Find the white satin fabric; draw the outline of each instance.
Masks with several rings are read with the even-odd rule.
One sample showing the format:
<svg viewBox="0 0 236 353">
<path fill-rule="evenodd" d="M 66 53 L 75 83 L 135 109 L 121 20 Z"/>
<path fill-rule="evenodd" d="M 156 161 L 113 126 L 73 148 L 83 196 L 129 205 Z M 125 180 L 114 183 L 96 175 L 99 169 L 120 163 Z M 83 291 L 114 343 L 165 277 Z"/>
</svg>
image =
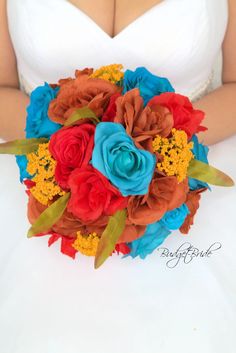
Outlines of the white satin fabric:
<svg viewBox="0 0 236 353">
<path fill-rule="evenodd" d="M 200 208 L 195 219 L 195 225 L 186 237 L 175 231 L 163 244 L 174 252 L 185 240 L 201 250 L 207 250 L 212 243 L 220 242 L 223 247 L 208 258 L 197 258 L 188 264 L 181 263 L 173 269 L 166 268 L 166 261 L 157 250 L 144 261 L 137 259 L 122 259 L 114 255 L 97 271 L 93 270 L 93 260 L 79 255 L 75 261 L 59 253 L 59 243 L 47 249 L 47 237 L 28 240 L 25 235 L 29 226 L 26 216 L 27 197 L 17 178 L 18 171 L 13 157 L 0 156 L 1 173 L 0 178 L 0 223 L 1 235 L 0 258 L 0 351 L 4 353 L 147 353 L 223 353 L 235 353 L 236 307 L 236 283 L 235 279 L 236 263 L 236 187 L 230 189 L 213 187 L 212 191 L 203 195 Z M 132 69 L 143 64 L 154 73 L 168 77 L 178 92 L 188 95 L 191 99 L 197 99 L 212 88 L 210 77 L 224 37 L 228 17 L 227 0 L 167 0 L 151 9 L 112 39 L 88 17 L 65 0 L 7 0 L 10 33 L 15 50 L 22 87 L 28 92 L 45 81 L 56 82 L 60 77 L 72 75 L 75 69 L 87 66 L 97 67 L 110 63 L 123 63 L 125 67 Z M 211 164 L 223 170 L 236 180 L 236 136 L 210 147 L 209 159 Z"/>
<path fill-rule="evenodd" d="M 10 32 L 17 58 L 19 73 L 22 84 L 26 87 L 28 92 L 45 81 L 50 82 L 56 82 L 60 77 L 73 75 L 75 69 L 82 67 L 97 67 L 112 63 L 123 63 L 125 68 L 134 69 L 138 66 L 144 65 L 152 72 L 168 78 L 178 92 L 193 98 L 204 92 L 209 85 L 212 78 L 213 65 L 220 50 L 227 24 L 228 13 L 227 0 L 164 0 L 137 19 L 113 38 L 108 35 L 90 18 L 68 1 L 64 0 L 8 0 L 8 19 Z"/>
</svg>

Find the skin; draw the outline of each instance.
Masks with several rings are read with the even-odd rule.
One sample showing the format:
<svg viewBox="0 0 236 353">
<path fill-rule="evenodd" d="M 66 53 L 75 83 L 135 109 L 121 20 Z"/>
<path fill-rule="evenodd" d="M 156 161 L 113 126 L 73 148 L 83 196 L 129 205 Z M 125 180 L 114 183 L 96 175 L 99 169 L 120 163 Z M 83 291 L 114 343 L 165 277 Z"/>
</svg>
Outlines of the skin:
<svg viewBox="0 0 236 353">
<path fill-rule="evenodd" d="M 209 130 L 203 134 L 199 134 L 201 140 L 208 144 L 212 144 L 222 140 L 236 133 L 236 47 L 234 44 L 236 37 L 236 0 L 228 0 L 229 8 L 229 20 L 226 33 L 223 44 L 223 61 L 222 86 L 213 91 L 201 99 L 194 103 L 194 107 L 205 111 L 206 115 L 204 124 Z M 6 11 L 6 0 L 0 0 L 0 108 L 0 137 L 9 140 L 24 137 L 25 118 L 26 114 L 26 108 L 29 103 L 29 97 L 19 90 L 19 83 L 17 71 L 17 64 L 15 55 L 8 29 Z M 129 0 L 129 5 L 127 8 L 127 0 L 116 0 L 116 11 L 114 11 L 114 1 L 108 0 L 95 0 L 97 2 L 85 0 L 70 0 L 72 5 L 79 8 L 88 15 L 109 35 L 113 37 L 149 9 L 164 0 Z M 17 125 L 14 117 L 15 115 L 17 118 Z M 94 7 L 96 3 L 96 10 Z"/>
</svg>

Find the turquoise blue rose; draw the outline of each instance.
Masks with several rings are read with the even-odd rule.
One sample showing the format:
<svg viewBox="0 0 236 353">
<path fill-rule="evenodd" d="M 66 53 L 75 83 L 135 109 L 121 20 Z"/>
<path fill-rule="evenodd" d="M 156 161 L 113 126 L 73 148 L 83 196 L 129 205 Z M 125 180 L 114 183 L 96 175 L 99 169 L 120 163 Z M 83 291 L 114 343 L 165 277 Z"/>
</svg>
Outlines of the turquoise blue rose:
<svg viewBox="0 0 236 353">
<path fill-rule="evenodd" d="M 131 138 L 126 132 L 123 126 L 117 123 L 106 122 L 97 125 L 95 133 L 95 144 L 92 156 L 92 166 L 97 169 L 105 176 L 109 179 L 111 183 L 119 189 L 123 196 L 134 195 L 143 195 L 147 193 L 154 171 L 156 163 L 156 156 L 145 150 L 138 149 Z"/>
<path fill-rule="evenodd" d="M 171 230 L 176 230 L 180 228 L 184 222 L 185 219 L 188 214 L 190 213 L 188 208 L 186 204 L 184 204 L 180 206 L 180 207 L 170 211 L 167 211 L 163 217 L 160 221 L 160 223 L 168 229 Z"/>
<path fill-rule="evenodd" d="M 50 136 L 61 128 L 60 124 L 55 123 L 49 119 L 48 114 L 48 108 L 51 101 L 56 97 L 59 88 L 53 88 L 47 83 L 45 83 L 44 86 L 39 86 L 31 93 L 30 98 L 30 103 L 27 108 L 27 112 L 26 129 L 25 128 L 27 138 L 35 138 L 44 137 L 49 138 Z"/>
<path fill-rule="evenodd" d="M 19 168 L 20 176 L 20 182 L 23 182 L 24 179 L 32 179 L 30 178 L 34 177 L 27 172 L 27 167 L 28 161 L 25 155 L 18 155 L 20 156 L 16 156 L 16 161 Z"/>
<path fill-rule="evenodd" d="M 142 259 L 145 259 L 147 255 L 151 254 L 158 246 L 160 246 L 171 232 L 164 226 L 159 222 L 156 222 L 156 223 L 148 225 L 145 234 L 141 237 L 128 244 L 131 250 L 129 254 L 124 256 L 130 256 L 134 258 L 138 256 Z"/>
<path fill-rule="evenodd" d="M 123 85 L 123 94 L 130 90 L 135 88 L 139 88 L 140 94 L 144 100 L 144 105 L 146 105 L 151 98 L 162 93 L 167 92 L 173 92 L 175 91 L 168 79 L 154 75 L 150 72 L 144 67 L 139 67 L 134 71 L 126 70 L 124 74 Z"/>
<path fill-rule="evenodd" d="M 61 128 L 60 124 L 55 123 L 49 119 L 48 114 L 48 108 L 50 103 L 56 96 L 58 92 L 59 88 L 53 88 L 47 83 L 45 83 L 44 86 L 40 86 L 33 90 L 30 96 L 30 103 L 27 108 L 26 133 L 26 138 L 36 138 L 43 137 L 50 138 L 51 135 Z M 16 161 L 18 165 L 20 173 L 20 179 L 21 183 L 24 179 L 28 179 L 33 178 L 27 172 L 27 160 L 26 156 L 16 156 Z"/>
</svg>

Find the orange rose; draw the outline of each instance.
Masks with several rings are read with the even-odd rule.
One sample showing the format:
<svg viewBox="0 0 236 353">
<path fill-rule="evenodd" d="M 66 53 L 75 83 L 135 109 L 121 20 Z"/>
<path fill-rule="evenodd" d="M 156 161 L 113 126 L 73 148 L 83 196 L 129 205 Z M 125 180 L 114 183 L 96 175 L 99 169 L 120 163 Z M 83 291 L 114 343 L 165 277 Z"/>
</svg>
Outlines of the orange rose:
<svg viewBox="0 0 236 353">
<path fill-rule="evenodd" d="M 119 238 L 117 243 L 131 242 L 136 239 L 140 237 L 145 233 L 146 227 L 147 226 L 141 225 L 137 225 L 131 224 L 130 220 L 128 219 L 127 218 L 125 228 L 123 232 Z"/>
<path fill-rule="evenodd" d="M 137 88 L 135 88 L 124 95 L 116 99 L 117 112 L 115 117 L 114 122 L 120 123 L 125 126 L 127 132 L 134 140 L 138 148 L 143 148 L 153 153 L 152 142 L 153 138 L 158 134 L 163 137 L 167 137 L 170 133 L 173 126 L 173 117 L 168 109 L 159 105 L 155 104 L 149 106 L 143 107 L 143 100 Z"/>
<path fill-rule="evenodd" d="M 146 226 L 140 225 L 136 225 L 132 224 L 130 220 L 127 217 L 125 228 L 123 232 L 119 238 L 117 242 L 118 244 L 126 242 L 130 242 L 142 236 L 146 230 Z M 104 217 L 100 217 L 97 221 L 86 224 L 86 229 L 87 233 L 90 233 L 95 232 L 100 236 L 101 236 L 107 225 L 109 220 L 109 216 L 102 216 Z"/>
<path fill-rule="evenodd" d="M 87 106 L 98 116 L 102 116 L 107 107 L 109 100 L 112 95 L 120 90 L 119 87 L 105 80 L 94 78 L 89 78 L 89 68 L 87 72 L 76 70 L 76 79 L 70 79 L 70 78 L 59 81 L 60 89 L 56 98 L 52 100 L 49 106 L 48 115 L 53 121 L 62 124 L 68 119 L 75 109 Z"/>
<path fill-rule="evenodd" d="M 151 182 L 148 194 L 139 196 L 133 196 L 129 198 L 128 207 L 128 217 L 130 221 L 134 224 L 142 225 L 146 225 L 151 224 L 160 220 L 167 211 L 177 208 L 185 202 L 188 190 L 188 186 L 187 177 L 182 183 L 178 183 L 176 177 L 172 176 L 168 177 L 160 177 L 160 175 L 156 174 Z"/>
<path fill-rule="evenodd" d="M 48 232 L 52 231 L 65 236 L 76 237 L 76 233 L 80 230 L 82 233 L 85 229 L 85 227 L 70 213 L 66 210 L 61 218 Z M 30 223 L 33 224 L 36 220 L 47 207 L 47 206 L 43 205 L 35 199 L 32 195 L 33 194 L 29 194 L 28 207 L 28 218 Z"/>
<path fill-rule="evenodd" d="M 81 231 L 82 235 L 84 233 L 85 235 L 85 226 L 76 218 L 69 212 L 66 209 L 63 215 L 56 224 L 53 225 L 52 230 L 57 233 L 64 236 L 75 237 L 77 236 L 77 232 L 80 231 Z"/>
<path fill-rule="evenodd" d="M 192 191 L 190 191 L 187 196 L 187 199 L 185 203 L 187 206 L 190 212 L 190 214 L 188 214 L 183 224 L 180 228 L 180 232 L 184 234 L 187 234 L 189 231 L 192 224 L 193 226 L 193 223 L 194 217 L 199 207 L 200 197 L 201 199 L 201 193 L 207 190 L 207 188 L 202 188 Z"/>
<path fill-rule="evenodd" d="M 48 207 L 47 206 L 43 205 L 37 200 L 33 197 L 33 195 L 29 192 L 28 206 L 27 213 L 28 219 L 31 225 L 32 224 L 33 224 L 44 210 Z"/>
<path fill-rule="evenodd" d="M 92 233 L 94 232 L 98 234 L 98 236 L 101 236 L 107 225 L 109 220 L 109 216 L 104 215 L 95 221 L 86 222 L 86 234 L 88 233 Z"/>
</svg>

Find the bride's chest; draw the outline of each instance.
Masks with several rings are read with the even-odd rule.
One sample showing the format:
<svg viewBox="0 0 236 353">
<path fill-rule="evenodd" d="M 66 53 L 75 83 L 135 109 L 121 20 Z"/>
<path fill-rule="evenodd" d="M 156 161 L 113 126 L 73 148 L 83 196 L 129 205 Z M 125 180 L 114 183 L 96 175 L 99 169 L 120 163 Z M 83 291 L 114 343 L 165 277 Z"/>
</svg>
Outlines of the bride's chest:
<svg viewBox="0 0 236 353">
<path fill-rule="evenodd" d="M 166 0 L 129 0 L 127 3 L 127 0 L 95 0 L 97 1 L 89 0 L 66 0 L 69 2 L 82 12 L 87 15 L 105 32 L 111 37 L 115 37 L 118 33 L 143 14 L 154 6 L 156 6 Z"/>
</svg>

